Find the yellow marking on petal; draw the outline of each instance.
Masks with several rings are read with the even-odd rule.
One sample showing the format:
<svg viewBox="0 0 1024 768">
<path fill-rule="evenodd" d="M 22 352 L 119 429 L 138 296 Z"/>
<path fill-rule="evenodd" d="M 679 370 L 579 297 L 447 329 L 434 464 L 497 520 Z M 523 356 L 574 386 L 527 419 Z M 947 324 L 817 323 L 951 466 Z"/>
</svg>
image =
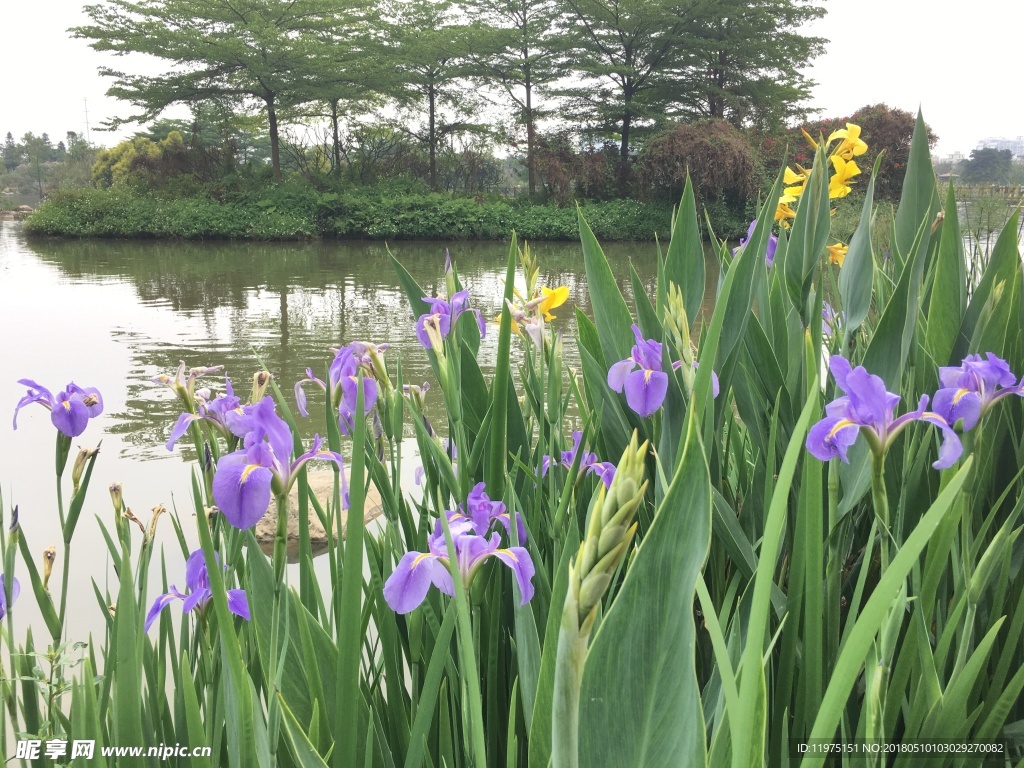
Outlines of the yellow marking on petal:
<svg viewBox="0 0 1024 768">
<path fill-rule="evenodd" d="M 829 432 L 826 437 L 826 439 L 832 439 L 841 430 L 847 427 L 858 425 L 856 423 L 848 419 L 841 419 Z"/>
<path fill-rule="evenodd" d="M 248 464 L 243 470 L 240 479 L 240 484 L 244 484 L 248 479 L 252 472 L 261 467 L 261 465 L 255 464 Z"/>
<path fill-rule="evenodd" d="M 67 400 L 62 402 L 62 404 L 66 411 L 70 411 L 71 409 L 71 404 L 69 400 Z"/>
<path fill-rule="evenodd" d="M 953 405 L 958 404 L 961 399 L 965 396 L 970 393 L 970 390 L 964 388 L 960 388 L 954 395 L 952 401 Z"/>
<path fill-rule="evenodd" d="M 410 570 L 416 568 L 420 563 L 426 559 L 433 557 L 433 555 L 429 553 L 421 553 L 411 562 Z"/>
<path fill-rule="evenodd" d="M 514 563 L 518 563 L 519 559 L 511 550 L 507 549 L 496 549 L 496 554 L 500 553 L 506 555 L 510 557 Z"/>
<path fill-rule="evenodd" d="M 654 372 L 653 369 L 645 369 L 644 373 L 645 383 L 645 384 L 650 382 L 649 381 L 653 372 Z"/>
</svg>

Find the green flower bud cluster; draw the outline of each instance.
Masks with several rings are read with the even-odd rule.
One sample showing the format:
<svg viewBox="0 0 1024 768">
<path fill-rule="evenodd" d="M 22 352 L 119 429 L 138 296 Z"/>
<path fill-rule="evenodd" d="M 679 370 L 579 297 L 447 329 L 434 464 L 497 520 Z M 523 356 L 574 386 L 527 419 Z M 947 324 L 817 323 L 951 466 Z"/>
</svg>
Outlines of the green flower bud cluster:
<svg viewBox="0 0 1024 768">
<path fill-rule="evenodd" d="M 675 357 L 682 362 L 680 369 L 687 393 L 692 394 L 695 375 L 693 363 L 694 355 L 690 331 L 689 319 L 687 315 L 681 290 L 675 283 L 670 281 L 667 296 L 667 303 L 664 315 L 666 338 L 675 352 Z"/>
<path fill-rule="evenodd" d="M 648 441 L 638 446 L 638 438 L 635 432 L 618 465 L 610 488 L 600 487 L 591 509 L 588 530 L 579 552 L 570 569 L 570 588 L 577 604 L 580 634 L 588 636 L 596 617 L 596 609 L 609 587 L 620 562 L 631 544 L 637 525 L 634 521 L 636 511 L 646 491 L 648 483 L 644 478 L 644 461 L 648 446 Z"/>
</svg>

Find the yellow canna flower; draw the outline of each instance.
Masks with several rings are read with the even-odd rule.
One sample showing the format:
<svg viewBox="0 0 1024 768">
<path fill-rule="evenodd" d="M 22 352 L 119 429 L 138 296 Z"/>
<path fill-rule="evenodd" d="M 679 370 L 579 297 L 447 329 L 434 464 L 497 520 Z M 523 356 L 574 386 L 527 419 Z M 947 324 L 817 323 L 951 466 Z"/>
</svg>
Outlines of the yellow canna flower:
<svg viewBox="0 0 1024 768">
<path fill-rule="evenodd" d="M 802 173 L 796 173 L 787 166 L 784 173 L 784 184 L 789 185 L 784 188 L 784 196 L 790 197 L 794 200 L 802 194 L 804 190 L 807 178 L 807 172 L 801 169 Z"/>
<path fill-rule="evenodd" d="M 543 313 L 545 321 L 549 321 L 555 318 L 551 311 L 565 303 L 569 296 L 569 289 L 565 286 L 559 286 L 553 289 L 545 287 L 540 288 L 543 299 L 537 307 Z"/>
<path fill-rule="evenodd" d="M 511 319 L 511 328 L 514 333 L 520 336 L 522 335 L 520 325 L 513 316 Z M 499 313 L 489 324 L 500 328 L 501 324 L 502 315 Z"/>
<path fill-rule="evenodd" d="M 802 126 L 801 131 L 803 135 L 813 149 L 817 150 L 818 144 Z"/>
<path fill-rule="evenodd" d="M 829 137 L 827 143 L 830 144 L 837 139 L 841 139 L 840 143 L 833 151 L 833 156 L 837 156 L 849 161 L 854 157 L 865 153 L 867 149 L 867 145 L 860 137 L 861 128 L 855 124 L 847 123 L 845 129 L 840 129 L 833 132 Z"/>
<path fill-rule="evenodd" d="M 829 263 L 842 267 L 848 248 L 849 247 L 840 242 L 835 243 L 835 244 L 827 246 L 826 249 L 829 254 Z"/>
<path fill-rule="evenodd" d="M 796 213 L 788 203 L 793 201 L 784 197 L 779 201 L 775 215 L 775 220 L 780 222 L 783 227 L 789 228 L 789 220 L 795 218 Z"/>
<path fill-rule="evenodd" d="M 855 176 L 861 174 L 860 170 L 852 160 L 846 160 L 839 156 L 834 154 L 830 159 L 836 171 L 830 179 L 829 186 L 829 198 L 841 198 L 846 196 L 850 193 L 851 189 L 849 185 L 851 179 Z"/>
</svg>

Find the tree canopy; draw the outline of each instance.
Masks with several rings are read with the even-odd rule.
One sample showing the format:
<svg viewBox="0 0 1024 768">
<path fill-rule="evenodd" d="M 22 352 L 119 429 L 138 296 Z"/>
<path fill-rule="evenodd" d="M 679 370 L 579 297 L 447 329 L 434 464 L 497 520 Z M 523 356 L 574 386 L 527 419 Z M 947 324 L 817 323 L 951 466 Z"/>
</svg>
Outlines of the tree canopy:
<svg viewBox="0 0 1024 768">
<path fill-rule="evenodd" d="M 143 53 L 168 61 L 172 67 L 162 75 L 147 76 L 103 68 L 100 73 L 116 79 L 108 93 L 134 105 L 142 111 L 116 122 L 149 120 L 174 103 L 195 103 L 213 99 L 261 102 L 268 120 L 274 176 L 280 178 L 278 111 L 313 99 L 310 83 L 342 80 L 337 74 L 345 62 L 360 61 L 353 51 L 366 43 L 366 31 L 371 4 L 358 0 L 343 5 L 332 0 L 294 0 L 285 4 L 274 0 L 237 0 L 217 4 L 204 0 L 107 0 L 102 4 L 86 6 L 85 10 L 93 24 L 72 28 L 75 36 L 92 40 L 92 48 L 119 53 Z"/>
</svg>

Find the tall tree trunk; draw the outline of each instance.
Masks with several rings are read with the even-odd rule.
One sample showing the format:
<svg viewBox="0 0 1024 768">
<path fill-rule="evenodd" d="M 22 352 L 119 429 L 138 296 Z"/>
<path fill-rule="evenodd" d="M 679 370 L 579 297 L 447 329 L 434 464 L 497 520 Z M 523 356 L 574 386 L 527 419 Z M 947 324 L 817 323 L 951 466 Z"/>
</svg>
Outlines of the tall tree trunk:
<svg viewBox="0 0 1024 768">
<path fill-rule="evenodd" d="M 532 103 L 532 85 L 529 60 L 524 66 L 525 106 L 525 116 L 527 135 L 527 160 L 528 182 L 528 192 L 531 197 L 536 193 L 535 146 L 535 118 Z"/>
<path fill-rule="evenodd" d="M 620 160 L 627 163 L 629 156 L 629 142 L 632 119 L 632 114 L 628 106 L 623 114 L 620 149 Z"/>
<path fill-rule="evenodd" d="M 437 186 L 436 145 L 437 141 L 436 132 L 436 117 L 435 113 L 436 105 L 436 88 L 431 84 L 428 89 L 429 109 L 428 141 L 429 145 L 429 184 L 432 190 L 437 191 Z"/>
<path fill-rule="evenodd" d="M 623 114 L 619 166 L 617 170 L 619 193 L 623 197 L 628 196 L 630 179 L 629 154 L 629 143 L 633 114 L 631 108 L 632 92 L 627 83 L 624 93 L 625 110 Z"/>
<path fill-rule="evenodd" d="M 332 114 L 333 148 L 334 176 L 340 177 L 340 164 L 341 160 L 340 153 L 339 125 L 338 110 L 338 100 L 336 99 L 331 102 Z"/>
<path fill-rule="evenodd" d="M 282 179 L 280 160 L 280 152 L 278 127 L 274 95 L 268 94 L 265 98 L 267 109 L 269 128 L 269 134 L 271 146 L 271 159 L 273 178 L 275 182 L 280 183 Z"/>
</svg>

